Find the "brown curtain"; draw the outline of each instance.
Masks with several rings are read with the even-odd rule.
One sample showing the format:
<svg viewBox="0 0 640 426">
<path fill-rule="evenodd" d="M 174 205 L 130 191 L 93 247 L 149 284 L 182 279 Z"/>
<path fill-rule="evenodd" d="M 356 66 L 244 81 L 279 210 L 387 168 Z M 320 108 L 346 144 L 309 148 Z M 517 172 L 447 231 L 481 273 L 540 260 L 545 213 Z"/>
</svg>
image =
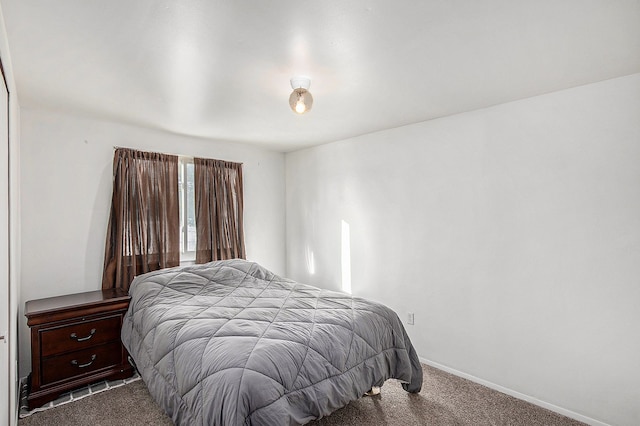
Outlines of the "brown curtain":
<svg viewBox="0 0 640 426">
<path fill-rule="evenodd" d="M 243 193 L 242 164 L 210 159 L 194 158 L 195 202 L 196 228 L 197 235 L 196 252 L 196 263 L 204 263 L 214 260 L 222 260 L 236 258 L 246 258 L 243 225 Z"/>
<path fill-rule="evenodd" d="M 102 289 L 121 288 L 128 290 L 130 283 L 136 275 L 168 267 L 178 266 L 180 261 L 179 229 L 178 170 L 178 156 L 145 152 L 122 148 L 115 150 L 113 165 L 113 189 L 112 204 L 107 232 Z"/>
</svg>

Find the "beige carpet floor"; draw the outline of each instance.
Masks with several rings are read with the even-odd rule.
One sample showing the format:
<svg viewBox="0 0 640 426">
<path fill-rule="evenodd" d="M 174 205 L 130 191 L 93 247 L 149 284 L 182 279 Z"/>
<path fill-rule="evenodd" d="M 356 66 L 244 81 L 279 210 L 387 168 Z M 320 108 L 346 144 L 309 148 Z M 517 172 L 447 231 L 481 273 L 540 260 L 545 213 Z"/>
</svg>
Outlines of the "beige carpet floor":
<svg viewBox="0 0 640 426">
<path fill-rule="evenodd" d="M 362 398 L 322 419 L 308 424 L 315 426 L 346 425 L 513 425 L 541 426 L 584 425 L 579 422 L 437 369 L 423 365 L 424 375 L 423 390 L 418 394 L 407 394 L 396 380 L 391 380 L 384 384 L 380 395 Z M 60 425 L 70 426 L 127 425 L 172 425 L 171 421 L 153 401 L 142 381 L 134 382 L 63 405 L 33 414 L 19 421 L 19 426 Z"/>
</svg>

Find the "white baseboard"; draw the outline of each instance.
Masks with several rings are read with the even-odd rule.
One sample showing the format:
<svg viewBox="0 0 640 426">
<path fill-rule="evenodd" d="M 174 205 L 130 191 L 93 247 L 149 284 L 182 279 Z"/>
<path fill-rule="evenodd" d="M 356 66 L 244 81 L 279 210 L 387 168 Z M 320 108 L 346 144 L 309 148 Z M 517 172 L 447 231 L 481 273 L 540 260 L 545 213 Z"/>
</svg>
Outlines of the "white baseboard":
<svg viewBox="0 0 640 426">
<path fill-rule="evenodd" d="M 582 422 L 592 426 L 610 426 L 608 424 L 577 413 L 538 399 L 528 395 L 515 391 L 485 380 L 438 363 L 421 357 L 419 357 L 420 361 L 425 364 L 482 385 L 492 389 L 516 398 L 525 401 L 565 416 Z"/>
</svg>

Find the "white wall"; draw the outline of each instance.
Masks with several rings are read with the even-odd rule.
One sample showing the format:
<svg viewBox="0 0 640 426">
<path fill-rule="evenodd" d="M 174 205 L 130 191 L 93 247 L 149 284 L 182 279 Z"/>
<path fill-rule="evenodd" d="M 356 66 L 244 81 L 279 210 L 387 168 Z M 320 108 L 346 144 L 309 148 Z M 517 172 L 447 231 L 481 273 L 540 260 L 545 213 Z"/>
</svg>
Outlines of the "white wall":
<svg viewBox="0 0 640 426">
<path fill-rule="evenodd" d="M 559 410 L 592 422 L 601 421 L 616 425 L 640 425 L 640 337 L 640 119 L 640 74 L 354 138 L 286 155 L 287 214 L 287 273 L 294 279 L 334 289 L 341 287 L 341 220 L 349 223 L 353 294 L 387 303 L 405 320 L 407 312 L 414 312 L 416 325 L 407 327 L 420 357 L 554 406 Z M 309 272 L 312 258 L 315 272 Z"/>
<path fill-rule="evenodd" d="M 215 158 L 243 163 L 245 214 L 244 221 L 247 258 L 259 262 L 276 273 L 282 274 L 285 269 L 284 154 L 260 149 L 252 146 L 185 137 L 158 131 L 46 111 L 23 108 L 21 112 L 22 279 L 21 310 L 27 300 L 100 289 L 102 273 L 106 229 L 110 208 L 112 188 L 112 163 L 114 146 L 129 147 L 142 150 Z M 30 370 L 30 354 L 26 321 L 23 316 L 21 326 L 20 374 L 25 376 Z"/>
</svg>

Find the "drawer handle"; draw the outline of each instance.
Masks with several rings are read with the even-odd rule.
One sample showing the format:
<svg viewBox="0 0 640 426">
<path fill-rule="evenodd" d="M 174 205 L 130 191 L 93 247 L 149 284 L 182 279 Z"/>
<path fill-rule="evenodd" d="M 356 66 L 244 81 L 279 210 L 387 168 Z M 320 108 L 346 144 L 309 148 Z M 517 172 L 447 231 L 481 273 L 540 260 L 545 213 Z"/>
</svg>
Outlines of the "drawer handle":
<svg viewBox="0 0 640 426">
<path fill-rule="evenodd" d="M 91 361 L 87 362 L 89 363 L 82 364 L 78 364 L 78 361 L 74 359 L 74 360 L 71 361 L 71 364 L 79 368 L 84 368 L 89 366 L 95 361 L 97 357 L 95 353 L 91 357 Z"/>
<path fill-rule="evenodd" d="M 96 329 L 94 328 L 90 330 L 90 334 L 89 335 L 85 337 L 79 338 L 78 337 L 76 333 L 72 333 L 70 336 L 70 338 L 75 340 L 78 342 L 86 341 L 92 338 L 96 331 Z"/>
</svg>

